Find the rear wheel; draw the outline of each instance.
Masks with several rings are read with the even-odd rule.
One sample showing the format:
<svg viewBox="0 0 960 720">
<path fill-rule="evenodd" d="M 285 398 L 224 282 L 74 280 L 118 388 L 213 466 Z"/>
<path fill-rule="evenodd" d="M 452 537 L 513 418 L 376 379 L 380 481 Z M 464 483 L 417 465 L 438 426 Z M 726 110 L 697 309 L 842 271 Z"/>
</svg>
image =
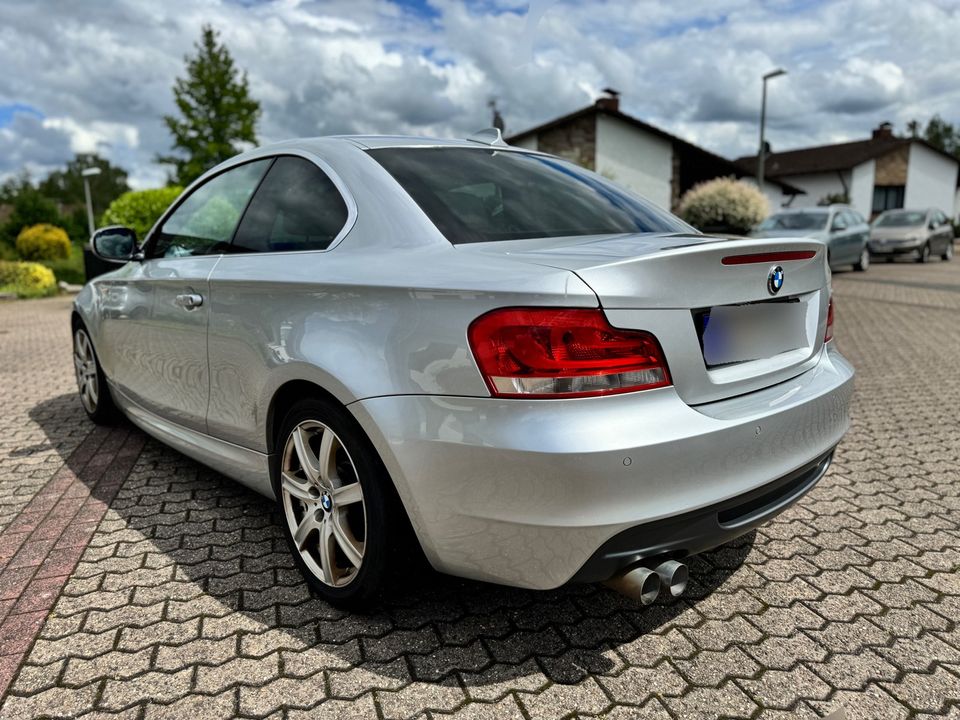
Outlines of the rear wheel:
<svg viewBox="0 0 960 720">
<path fill-rule="evenodd" d="M 954 245 L 953 240 L 949 240 L 947 244 L 942 255 L 942 260 L 947 261 L 951 260 L 953 258 L 954 250 Z"/>
<path fill-rule="evenodd" d="M 868 248 L 864 247 L 861 252 L 858 262 L 854 264 L 854 269 L 861 272 L 866 271 L 869 267 L 871 259 Z"/>
<path fill-rule="evenodd" d="M 88 416 L 97 424 L 110 424 L 116 421 L 118 413 L 110 395 L 106 381 L 91 340 L 86 330 L 81 324 L 74 329 L 73 342 L 73 355 L 76 377 L 81 403 Z"/>
<path fill-rule="evenodd" d="M 326 601 L 343 606 L 364 607 L 380 595 L 391 572 L 407 546 L 399 500 L 374 449 L 348 412 L 333 402 L 312 399 L 299 402 L 287 413 L 280 430 L 280 452 L 275 455 L 275 477 L 278 508 L 284 519 L 285 534 L 296 564 L 314 591 Z"/>
<path fill-rule="evenodd" d="M 929 261 L 931 254 L 931 250 L 929 242 L 924 244 L 922 248 L 919 250 L 918 255 L 917 262 L 922 263 L 926 263 Z"/>
</svg>

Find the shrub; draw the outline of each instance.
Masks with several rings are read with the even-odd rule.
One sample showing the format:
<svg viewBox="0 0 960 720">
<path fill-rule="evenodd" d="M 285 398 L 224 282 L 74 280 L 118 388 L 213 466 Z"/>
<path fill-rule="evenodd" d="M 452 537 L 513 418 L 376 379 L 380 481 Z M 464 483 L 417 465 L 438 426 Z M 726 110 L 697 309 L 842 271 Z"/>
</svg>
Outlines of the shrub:
<svg viewBox="0 0 960 720">
<path fill-rule="evenodd" d="M 701 183 L 692 188 L 681 198 L 678 213 L 682 218 L 699 229 L 706 231 L 745 233 L 765 218 L 770 208 L 765 195 L 752 185 L 729 177 L 718 178 Z"/>
<path fill-rule="evenodd" d="M 24 228 L 17 236 L 15 246 L 20 257 L 27 261 L 40 260 L 53 260 L 69 258 L 71 253 L 71 245 L 69 237 L 63 229 L 47 223 L 41 223 Z"/>
<path fill-rule="evenodd" d="M 113 201 L 102 216 L 101 225 L 121 225 L 135 230 L 139 241 L 143 240 L 148 232 L 163 213 L 178 196 L 182 192 L 182 188 L 177 186 L 140 191 L 133 191 L 125 193 Z"/>
<path fill-rule="evenodd" d="M 83 245 L 76 243 L 71 243 L 71 254 L 68 258 L 64 259 L 42 261 L 42 264 L 52 270 L 55 276 L 57 281 L 63 281 L 71 284 L 82 285 L 86 282 L 83 254 Z"/>
<path fill-rule="evenodd" d="M 56 278 L 50 269 L 38 263 L 32 262 L 20 262 L 0 261 L 0 289 L 15 292 L 20 298 L 30 298 L 50 296 L 57 292 Z"/>
</svg>

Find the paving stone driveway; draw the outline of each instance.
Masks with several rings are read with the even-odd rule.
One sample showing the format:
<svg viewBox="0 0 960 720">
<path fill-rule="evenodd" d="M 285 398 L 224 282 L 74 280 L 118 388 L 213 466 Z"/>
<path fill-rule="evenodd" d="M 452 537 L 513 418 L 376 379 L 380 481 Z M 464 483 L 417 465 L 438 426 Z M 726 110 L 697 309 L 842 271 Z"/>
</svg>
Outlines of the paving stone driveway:
<svg viewBox="0 0 960 720">
<path fill-rule="evenodd" d="M 312 599 L 293 568 L 269 503 L 127 427 L 97 431 L 87 422 L 73 393 L 67 299 L 0 304 L 0 689 L 2 718 L 61 716 L 145 718 L 283 717 L 338 718 L 553 718 L 601 715 L 608 718 L 823 717 L 842 707 L 847 718 L 960 717 L 960 426 L 960 261 L 923 266 L 901 263 L 835 276 L 838 317 L 837 342 L 859 370 L 852 431 L 841 446 L 831 473 L 799 505 L 741 541 L 693 560 L 691 589 L 681 600 L 639 609 L 601 587 L 581 586 L 540 594 L 432 576 L 424 589 L 405 589 L 376 615 L 352 616 Z"/>
</svg>

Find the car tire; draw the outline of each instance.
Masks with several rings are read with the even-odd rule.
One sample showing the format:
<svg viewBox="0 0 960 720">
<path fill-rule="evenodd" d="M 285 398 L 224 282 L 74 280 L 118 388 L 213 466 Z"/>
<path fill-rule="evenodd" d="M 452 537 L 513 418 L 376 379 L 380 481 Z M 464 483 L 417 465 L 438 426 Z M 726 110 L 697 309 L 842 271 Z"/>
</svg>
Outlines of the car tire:
<svg viewBox="0 0 960 720">
<path fill-rule="evenodd" d="M 858 262 L 854 264 L 854 269 L 859 272 L 865 272 L 869 267 L 871 259 L 868 248 L 864 247 L 861 252 Z"/>
<path fill-rule="evenodd" d="M 954 250 L 954 245 L 953 240 L 949 240 L 947 244 L 941 257 L 943 261 L 949 261 L 953 258 Z"/>
<path fill-rule="evenodd" d="M 101 425 L 113 425 L 118 419 L 120 414 L 112 398 L 100 363 L 91 339 L 85 327 L 78 321 L 73 332 L 73 355 L 75 372 L 81 404 L 90 419 L 95 423 Z"/>
<path fill-rule="evenodd" d="M 392 482 L 377 453 L 350 412 L 330 399 L 305 399 L 292 406 L 282 421 L 271 468 L 278 508 L 287 542 L 295 563 L 311 588 L 321 599 L 340 607 L 361 610 L 375 604 L 403 564 L 416 565 L 411 547 L 411 530 Z"/>
<path fill-rule="evenodd" d="M 924 244 L 918 252 L 917 263 L 928 263 L 931 253 L 929 242 Z"/>
</svg>

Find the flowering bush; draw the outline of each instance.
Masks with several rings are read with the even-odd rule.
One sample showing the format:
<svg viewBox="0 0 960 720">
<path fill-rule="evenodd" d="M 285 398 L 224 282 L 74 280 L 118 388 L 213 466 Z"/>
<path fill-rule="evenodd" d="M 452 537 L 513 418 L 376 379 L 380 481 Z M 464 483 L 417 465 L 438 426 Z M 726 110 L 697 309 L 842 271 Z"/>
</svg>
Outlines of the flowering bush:
<svg viewBox="0 0 960 720">
<path fill-rule="evenodd" d="M 53 272 L 48 268 L 38 263 L 30 262 L 20 262 L 0 261 L 0 289 L 14 292 L 20 297 L 24 298 L 43 297 L 55 294 L 57 290 L 56 280 Z"/>
<path fill-rule="evenodd" d="M 181 187 L 174 186 L 164 188 L 126 192 L 113 201 L 102 216 L 101 225 L 121 225 L 136 230 L 138 241 L 142 242 L 148 232 L 163 213 L 176 199 L 182 191 Z"/>
<path fill-rule="evenodd" d="M 769 211 L 767 198 L 753 185 L 729 177 L 718 178 L 701 183 L 692 188 L 681 198 L 678 213 L 682 218 L 700 230 L 741 233 L 745 233 L 765 218 Z"/>
<path fill-rule="evenodd" d="M 56 226 L 45 223 L 41 223 L 24 228 L 18 235 L 15 242 L 15 246 L 18 253 L 24 260 L 53 260 L 69 258 L 71 253 L 70 239 L 64 230 Z"/>
</svg>

